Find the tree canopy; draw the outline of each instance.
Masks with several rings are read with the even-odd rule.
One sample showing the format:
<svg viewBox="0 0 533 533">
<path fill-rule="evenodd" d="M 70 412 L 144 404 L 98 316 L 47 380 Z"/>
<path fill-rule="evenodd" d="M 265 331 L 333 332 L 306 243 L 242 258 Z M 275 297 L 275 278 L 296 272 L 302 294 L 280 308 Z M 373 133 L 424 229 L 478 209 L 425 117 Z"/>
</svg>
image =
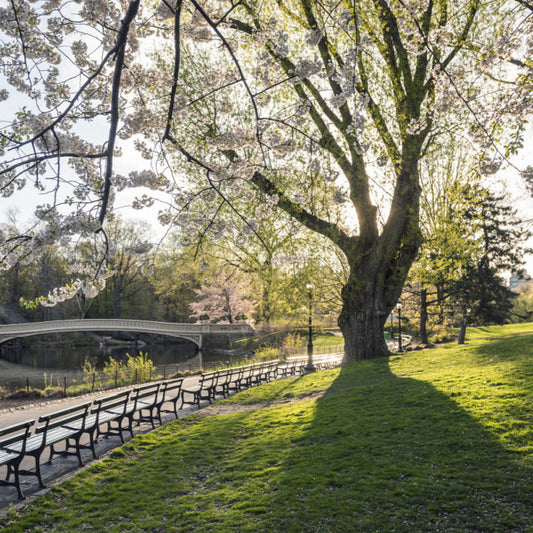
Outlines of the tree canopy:
<svg viewBox="0 0 533 533">
<path fill-rule="evenodd" d="M 5 106 L 12 99 L 21 103 L 2 128 L 1 190 L 5 196 L 31 183 L 47 197 L 36 213 L 39 223 L 28 233 L 2 238 L 1 264 L 7 268 L 40 246 L 82 234 L 94 234 L 102 249 L 102 261 L 95 266 L 95 276 L 103 272 L 109 243 L 103 224 L 121 190 L 146 187 L 133 202 L 135 207 L 151 206 L 157 198 L 167 204 L 159 211 L 160 222 L 193 227 L 192 237 L 202 239 L 209 233 L 256 234 L 257 219 L 270 218 L 279 209 L 298 224 L 329 239 L 344 254 L 349 271 L 342 293 L 343 308 L 338 322 L 345 337 L 346 361 L 388 354 L 382 326 L 398 298 L 419 246 L 420 163 L 427 154 L 447 149 L 438 140 L 443 132 L 453 130 L 477 154 L 480 170 L 498 167 L 521 146 L 531 103 L 532 10 L 528 2 L 469 0 L 373 0 L 369 2 L 317 2 L 313 0 L 216 2 L 192 0 L 152 2 L 138 0 L 14 1 L 0 12 L 1 49 L 7 85 L 0 94 Z M 145 159 L 126 157 L 125 172 L 117 172 L 118 156 L 134 151 Z M 239 204 L 260 200 L 252 215 Z"/>
</svg>

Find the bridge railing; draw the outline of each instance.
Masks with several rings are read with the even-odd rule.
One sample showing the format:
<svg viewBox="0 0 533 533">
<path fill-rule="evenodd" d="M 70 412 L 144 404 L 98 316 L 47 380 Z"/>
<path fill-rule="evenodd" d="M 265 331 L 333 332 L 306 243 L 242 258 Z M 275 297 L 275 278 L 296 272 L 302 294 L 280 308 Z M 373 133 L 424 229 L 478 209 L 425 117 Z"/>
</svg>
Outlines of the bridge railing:
<svg viewBox="0 0 533 533">
<path fill-rule="evenodd" d="M 234 324 L 198 324 L 163 322 L 131 319 L 72 319 L 70 320 L 58 320 L 42 322 L 31 322 L 15 324 L 0 325 L 0 343 L 15 338 L 42 334 L 81 331 L 125 331 L 141 333 L 141 332 L 187 338 L 201 346 L 202 336 L 217 334 L 235 334 L 246 336 L 253 334 L 253 329 L 248 323 Z"/>
</svg>

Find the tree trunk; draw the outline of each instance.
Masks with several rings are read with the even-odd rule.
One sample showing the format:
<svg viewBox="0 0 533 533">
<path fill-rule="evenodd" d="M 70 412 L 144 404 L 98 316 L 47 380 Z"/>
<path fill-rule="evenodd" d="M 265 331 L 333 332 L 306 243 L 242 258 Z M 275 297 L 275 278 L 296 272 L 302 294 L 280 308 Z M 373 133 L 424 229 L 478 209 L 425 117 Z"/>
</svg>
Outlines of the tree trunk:
<svg viewBox="0 0 533 533">
<path fill-rule="evenodd" d="M 345 350 L 344 363 L 350 362 L 355 360 L 372 358 L 386 356 L 390 355 L 384 336 L 384 327 L 387 315 L 381 316 L 375 315 L 368 305 L 368 309 L 363 309 L 357 312 L 353 312 L 348 315 L 344 314 L 339 320 L 339 326 L 342 332 L 345 343 Z"/>
<path fill-rule="evenodd" d="M 467 306 L 463 307 L 460 325 L 460 328 L 458 338 L 458 344 L 463 344 L 465 343 L 466 333 L 466 326 L 467 328 L 466 322 L 467 314 L 466 307 Z"/>
<path fill-rule="evenodd" d="M 420 335 L 422 344 L 428 344 L 427 327 L 427 320 L 428 316 L 427 307 L 427 290 L 424 288 L 422 288 L 420 294 Z"/>
<path fill-rule="evenodd" d="M 113 318 L 116 319 L 120 317 L 121 307 L 121 292 L 119 287 L 115 285 L 113 295 Z"/>
<path fill-rule="evenodd" d="M 366 263 L 359 271 L 351 273 L 350 277 L 342 290 L 343 305 L 338 322 L 345 341 L 345 353 L 343 363 L 346 364 L 355 361 L 381 357 L 390 355 L 385 339 L 384 333 L 387 317 L 398 299 L 403 283 L 398 286 L 384 282 L 376 268 L 367 268 L 370 263 Z"/>
<path fill-rule="evenodd" d="M 437 296 L 438 314 L 438 324 L 442 325 L 445 322 L 444 317 L 444 310 L 445 298 L 443 288 L 441 284 L 440 283 L 436 285 Z"/>
</svg>

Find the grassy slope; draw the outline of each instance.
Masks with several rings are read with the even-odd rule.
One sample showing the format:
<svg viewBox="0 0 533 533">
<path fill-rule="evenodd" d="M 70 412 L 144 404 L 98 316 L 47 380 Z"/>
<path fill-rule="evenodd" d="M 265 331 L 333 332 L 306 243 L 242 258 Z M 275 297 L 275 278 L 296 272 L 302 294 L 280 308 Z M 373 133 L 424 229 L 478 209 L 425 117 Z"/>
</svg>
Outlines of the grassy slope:
<svg viewBox="0 0 533 533">
<path fill-rule="evenodd" d="M 476 339 L 497 337 L 505 335 L 530 334 L 533 330 L 533 325 L 532 321 L 527 323 L 508 324 L 504 325 L 472 327 L 468 327 L 466 331 L 466 337 L 471 340 Z"/>
<path fill-rule="evenodd" d="M 95 531 L 218 531 L 222 532 L 415 531 L 533 531 L 533 419 L 533 335 L 455 345 L 351 365 L 346 368 L 280 381 L 247 391 L 226 401 L 236 408 L 266 402 L 269 407 L 215 417 L 190 416 L 147 435 L 137 437 L 105 461 L 94 466 L 31 505 L 5 529 L 14 532 L 33 527 L 74 532 L 89 524 Z"/>
</svg>

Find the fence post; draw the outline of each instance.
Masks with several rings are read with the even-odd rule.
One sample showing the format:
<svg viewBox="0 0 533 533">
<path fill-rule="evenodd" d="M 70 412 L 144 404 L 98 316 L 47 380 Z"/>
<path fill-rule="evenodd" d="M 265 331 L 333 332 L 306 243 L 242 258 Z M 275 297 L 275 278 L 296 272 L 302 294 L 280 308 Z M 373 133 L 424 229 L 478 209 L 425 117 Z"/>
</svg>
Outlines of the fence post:
<svg viewBox="0 0 533 533">
<path fill-rule="evenodd" d="M 91 390 L 94 391 L 95 388 L 95 384 L 96 372 L 94 372 L 92 378 L 92 386 Z"/>
<path fill-rule="evenodd" d="M 26 379 L 26 385 L 27 393 L 29 396 L 30 391 L 30 387 L 29 378 L 28 376 Z"/>
<path fill-rule="evenodd" d="M 119 365 L 115 364 L 115 386 L 114 384 L 115 388 L 116 388 L 118 384 L 118 366 Z"/>
<path fill-rule="evenodd" d="M 137 367 L 135 370 L 134 383 L 137 384 L 138 376 Z"/>
<path fill-rule="evenodd" d="M 68 377 L 64 376 L 64 395 L 66 398 L 67 394 L 67 378 Z"/>
</svg>

